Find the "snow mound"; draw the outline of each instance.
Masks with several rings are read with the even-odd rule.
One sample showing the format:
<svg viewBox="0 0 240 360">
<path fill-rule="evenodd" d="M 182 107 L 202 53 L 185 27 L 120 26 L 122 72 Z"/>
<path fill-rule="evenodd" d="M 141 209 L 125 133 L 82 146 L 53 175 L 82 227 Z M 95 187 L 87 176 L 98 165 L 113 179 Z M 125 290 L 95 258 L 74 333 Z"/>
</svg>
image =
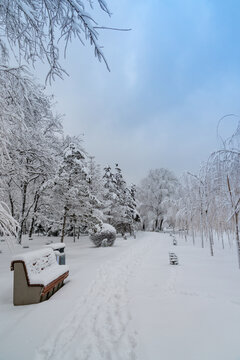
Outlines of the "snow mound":
<svg viewBox="0 0 240 360">
<path fill-rule="evenodd" d="M 54 250 L 64 249 L 66 245 L 64 244 L 66 243 L 61 243 L 62 242 L 58 243 L 54 243 L 46 245 L 45 247 L 50 248 L 52 248 Z"/>
<path fill-rule="evenodd" d="M 112 246 L 116 238 L 116 229 L 112 226 L 109 224 L 104 223 L 100 225 L 100 224 L 95 225 L 93 229 L 91 229 L 90 234 L 90 238 L 94 244 L 98 247 L 103 246 Z"/>
</svg>

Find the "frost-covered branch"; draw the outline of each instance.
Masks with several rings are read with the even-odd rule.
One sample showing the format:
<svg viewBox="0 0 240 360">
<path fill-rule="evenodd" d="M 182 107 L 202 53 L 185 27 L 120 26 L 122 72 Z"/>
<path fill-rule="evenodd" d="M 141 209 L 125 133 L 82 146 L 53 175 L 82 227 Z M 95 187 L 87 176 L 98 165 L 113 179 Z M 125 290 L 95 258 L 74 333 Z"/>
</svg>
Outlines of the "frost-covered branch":
<svg viewBox="0 0 240 360">
<path fill-rule="evenodd" d="M 23 1 L 17 0 L 2 0 L 0 6 L 0 20 L 1 24 L 0 33 L 0 47 L 2 62 L 8 58 L 10 52 L 14 52 L 16 60 L 20 63 L 22 58 L 33 65 L 37 59 L 47 61 L 49 68 L 47 78 L 50 82 L 56 76 L 62 77 L 66 71 L 61 67 L 60 58 L 59 42 L 63 43 L 65 55 L 69 42 L 74 38 L 78 38 L 81 43 L 84 44 L 84 37 L 94 48 L 94 52 L 99 61 L 103 60 L 109 70 L 107 61 L 98 42 L 99 38 L 98 29 L 107 29 L 107 27 L 99 26 L 94 16 L 94 2 L 87 0 L 27 0 Z M 102 0 L 97 0 L 100 9 L 108 15 L 112 16 L 106 2 Z M 89 13 L 86 9 L 89 8 Z"/>
<path fill-rule="evenodd" d="M 18 224 L 16 220 L 10 215 L 10 211 L 6 204 L 2 202 L 0 202 L 0 233 L 8 235 L 16 235 L 16 230 L 17 232 Z"/>
</svg>

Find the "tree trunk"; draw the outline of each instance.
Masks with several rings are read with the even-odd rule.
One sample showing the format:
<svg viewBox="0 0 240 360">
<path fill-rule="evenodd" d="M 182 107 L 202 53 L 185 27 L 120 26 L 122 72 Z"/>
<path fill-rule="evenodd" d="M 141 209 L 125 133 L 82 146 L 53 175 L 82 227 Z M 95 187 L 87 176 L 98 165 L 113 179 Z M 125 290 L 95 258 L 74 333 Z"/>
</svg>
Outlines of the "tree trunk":
<svg viewBox="0 0 240 360">
<path fill-rule="evenodd" d="M 235 213 L 235 227 L 236 241 L 237 247 L 238 259 L 238 263 L 240 269 L 240 245 L 239 232 L 238 217 L 238 213 Z"/>
<path fill-rule="evenodd" d="M 195 235 L 193 227 L 192 229 L 192 238 L 193 244 L 195 247 Z"/>
<path fill-rule="evenodd" d="M 75 224 L 73 224 L 73 240 L 75 243 L 76 237 Z"/>
<path fill-rule="evenodd" d="M 33 238 L 32 237 L 35 220 L 35 218 L 33 215 L 31 222 L 29 233 L 29 239 Z"/>
<path fill-rule="evenodd" d="M 186 230 L 184 230 L 184 234 L 185 242 L 187 242 L 187 237 Z"/>
<path fill-rule="evenodd" d="M 18 243 L 21 244 L 22 240 L 23 231 L 24 227 L 25 217 L 24 219 L 25 212 L 26 200 L 27 188 L 27 184 L 28 183 L 24 182 L 22 192 L 22 202 L 21 217 L 19 223 L 19 228 L 17 240 Z"/>
<path fill-rule="evenodd" d="M 31 222 L 29 233 L 29 238 L 31 238 L 33 233 L 34 226 L 36 218 L 35 215 L 37 210 L 38 204 L 38 203 L 40 196 L 37 192 L 35 195 L 35 203 L 33 212 L 33 216 Z"/>
<path fill-rule="evenodd" d="M 200 225 L 201 239 L 201 247 L 204 248 L 204 242 L 203 227 L 203 221 L 202 219 L 203 215 L 201 210 L 200 219 Z"/>
<path fill-rule="evenodd" d="M 15 214 L 14 209 L 14 204 L 13 199 L 11 195 L 11 193 L 9 193 L 9 198 L 11 213 L 11 214 L 13 218 Z"/>
<path fill-rule="evenodd" d="M 162 231 L 163 219 L 161 219 L 160 223 L 159 230 Z"/>
<path fill-rule="evenodd" d="M 234 207 L 234 204 L 233 197 L 231 188 L 230 183 L 229 177 L 227 174 L 227 183 L 230 196 L 232 207 L 235 213 L 234 212 L 235 228 L 236 241 L 238 257 L 238 263 L 240 269 L 240 243 L 239 234 L 238 217 L 237 206 L 240 199 L 238 201 Z"/>
<path fill-rule="evenodd" d="M 214 256 L 213 245 L 213 235 L 211 230 L 209 230 L 209 236 L 210 250 L 211 256 Z"/>
<path fill-rule="evenodd" d="M 225 248 L 224 241 L 224 235 L 223 237 L 224 232 L 222 226 L 220 226 L 220 234 L 221 232 L 220 236 L 221 234 L 222 248 L 224 249 Z"/>
<path fill-rule="evenodd" d="M 63 242 L 65 233 L 66 220 L 67 218 L 68 209 L 65 205 L 64 209 L 63 222 L 61 236 L 61 242 Z"/>
<path fill-rule="evenodd" d="M 201 192 L 201 188 L 199 185 L 199 196 L 201 200 L 200 203 L 200 225 L 201 241 L 201 247 L 204 248 L 204 243 L 203 228 L 203 208 L 202 199 Z"/>
<path fill-rule="evenodd" d="M 186 221 L 184 228 L 184 237 L 186 242 L 187 242 L 187 238 L 188 232 L 187 222 Z"/>
<path fill-rule="evenodd" d="M 229 232 L 227 229 L 227 234 L 229 246 L 231 249 L 232 246 Z"/>
<path fill-rule="evenodd" d="M 213 245 L 212 233 L 208 222 L 208 210 L 205 210 L 205 220 L 206 228 L 206 232 L 208 236 L 210 248 L 210 252 L 211 256 L 214 256 Z"/>
</svg>

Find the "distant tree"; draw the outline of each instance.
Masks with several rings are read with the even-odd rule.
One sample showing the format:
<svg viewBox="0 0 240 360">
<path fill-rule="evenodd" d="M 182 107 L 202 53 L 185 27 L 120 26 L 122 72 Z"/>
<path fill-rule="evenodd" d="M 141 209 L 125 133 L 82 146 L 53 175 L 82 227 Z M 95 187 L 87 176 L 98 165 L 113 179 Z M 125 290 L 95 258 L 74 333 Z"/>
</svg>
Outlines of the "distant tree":
<svg viewBox="0 0 240 360">
<path fill-rule="evenodd" d="M 198 175 L 187 172 L 181 179 L 181 186 L 177 196 L 177 201 L 176 222 L 180 229 L 185 230 L 185 235 L 191 233 L 193 244 L 195 244 L 195 234 L 200 231 L 201 239 L 201 244 L 204 248 L 204 240 L 205 238 L 209 240 L 211 256 L 213 253 L 213 244 L 212 233 L 210 225 L 211 210 L 213 203 L 213 198 L 209 192 L 210 180 L 206 175 L 206 168 L 203 166 L 200 170 Z"/>
<path fill-rule="evenodd" d="M 154 231 L 163 229 L 163 224 L 167 217 L 167 203 L 170 198 L 174 197 L 175 192 L 178 185 L 178 181 L 174 174 L 170 171 L 161 167 L 160 169 L 150 170 L 148 176 L 142 180 L 140 185 L 138 188 L 137 197 L 139 201 L 139 210 L 141 217 L 145 223 L 144 225 L 145 229 L 148 228 Z"/>
</svg>

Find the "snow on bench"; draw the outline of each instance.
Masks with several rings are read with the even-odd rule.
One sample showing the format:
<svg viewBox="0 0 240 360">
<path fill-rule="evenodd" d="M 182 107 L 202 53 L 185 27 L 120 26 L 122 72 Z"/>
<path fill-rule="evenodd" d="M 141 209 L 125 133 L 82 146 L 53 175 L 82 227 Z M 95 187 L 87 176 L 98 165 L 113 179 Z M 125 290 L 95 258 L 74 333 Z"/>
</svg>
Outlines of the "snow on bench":
<svg viewBox="0 0 240 360">
<path fill-rule="evenodd" d="M 45 248 L 39 250 L 20 254 L 13 257 L 11 265 L 11 270 L 14 270 L 14 305 L 20 305 L 38 303 L 47 299 L 60 288 L 63 284 L 64 279 L 69 275 L 69 267 L 65 265 L 58 265 L 54 252 L 52 248 Z"/>
<path fill-rule="evenodd" d="M 53 249 L 54 250 L 59 250 L 64 251 L 65 245 L 66 247 L 65 243 L 50 243 L 52 244 L 48 244 L 44 247 L 49 247 Z"/>
<path fill-rule="evenodd" d="M 65 246 L 65 244 L 63 243 L 53 243 L 45 245 L 45 247 L 50 248 L 52 248 L 56 257 L 57 263 L 60 265 L 65 265 L 66 257 L 64 252 Z"/>
</svg>

